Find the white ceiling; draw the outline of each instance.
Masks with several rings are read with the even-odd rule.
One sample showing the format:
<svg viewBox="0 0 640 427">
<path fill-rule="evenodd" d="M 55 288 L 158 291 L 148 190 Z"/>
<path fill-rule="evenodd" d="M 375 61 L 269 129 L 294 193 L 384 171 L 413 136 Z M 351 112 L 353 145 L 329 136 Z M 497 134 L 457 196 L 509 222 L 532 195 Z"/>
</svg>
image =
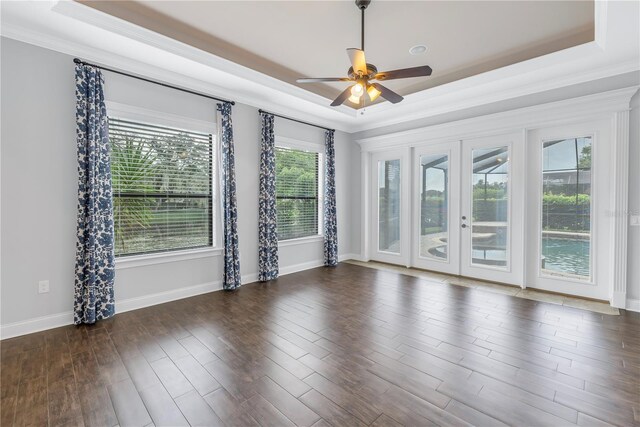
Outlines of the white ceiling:
<svg viewBox="0 0 640 427">
<path fill-rule="evenodd" d="M 374 0 L 366 11 L 366 31 L 365 50 L 368 62 L 375 64 L 380 71 L 430 64 L 434 71 L 431 77 L 389 81 L 384 84 L 403 95 L 412 93 L 591 41 L 594 37 L 594 2 L 589 1 L 387 1 Z M 149 1 L 83 2 L 95 8 L 294 85 L 296 77 L 345 77 L 349 65 L 345 49 L 360 46 L 360 13 L 353 1 Z M 345 87 L 343 83 L 305 85 L 301 87 L 328 98 L 333 98 Z M 425 54 L 414 56 L 409 54 L 409 47 L 422 43 L 429 48 Z"/>
</svg>

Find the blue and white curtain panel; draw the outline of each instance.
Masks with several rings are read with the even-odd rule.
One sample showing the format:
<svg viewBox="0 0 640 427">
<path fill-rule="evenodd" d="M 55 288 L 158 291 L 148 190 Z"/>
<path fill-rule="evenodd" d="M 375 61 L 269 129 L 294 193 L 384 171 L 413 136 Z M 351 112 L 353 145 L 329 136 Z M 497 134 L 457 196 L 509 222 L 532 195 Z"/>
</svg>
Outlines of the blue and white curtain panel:
<svg viewBox="0 0 640 427">
<path fill-rule="evenodd" d="M 324 233 L 324 258 L 326 266 L 336 266 L 338 262 L 337 216 L 336 207 L 335 169 L 334 130 L 327 130 L 325 133 L 325 171 L 324 194 L 324 207 L 323 211 L 324 215 L 323 229 Z"/>
<path fill-rule="evenodd" d="M 232 119 L 231 114 L 232 106 L 230 102 L 217 103 L 217 109 L 220 115 L 221 129 L 220 133 L 221 145 L 221 171 L 223 239 L 224 266 L 223 279 L 223 290 L 236 290 L 241 284 L 239 246 L 237 226 L 237 208 L 235 162 Z"/>
<path fill-rule="evenodd" d="M 81 64 L 76 64 L 76 119 L 78 178 L 78 198 L 74 304 L 74 321 L 76 325 L 84 323 L 92 324 L 99 320 L 110 317 L 115 313 L 114 294 L 115 259 L 112 189 L 110 163 L 110 150 L 108 134 L 108 122 L 103 89 L 103 76 L 99 69 Z"/>
<path fill-rule="evenodd" d="M 274 115 L 261 112 L 262 128 L 259 197 L 259 273 L 258 277 L 259 281 L 269 281 L 277 278 L 279 273 L 278 266 L 278 244 L 276 198 L 276 179 L 274 127 Z"/>
</svg>

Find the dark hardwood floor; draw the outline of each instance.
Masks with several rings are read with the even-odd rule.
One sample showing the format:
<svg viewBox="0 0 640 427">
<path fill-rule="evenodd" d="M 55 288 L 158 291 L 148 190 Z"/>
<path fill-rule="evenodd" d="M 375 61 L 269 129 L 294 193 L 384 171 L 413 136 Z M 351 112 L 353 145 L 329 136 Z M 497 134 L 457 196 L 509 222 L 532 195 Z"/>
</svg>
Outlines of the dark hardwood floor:
<svg viewBox="0 0 640 427">
<path fill-rule="evenodd" d="M 310 426 L 389 426 L 472 425 L 485 426 L 640 425 L 640 316 L 629 312 L 611 316 L 461 287 L 429 282 L 413 277 L 346 264 L 333 269 L 321 268 L 285 276 L 271 283 L 246 285 L 234 293 L 216 292 L 122 314 L 91 327 L 64 327 L 1 342 L 1 426 L 28 425 L 145 426 L 149 425 Z"/>
</svg>

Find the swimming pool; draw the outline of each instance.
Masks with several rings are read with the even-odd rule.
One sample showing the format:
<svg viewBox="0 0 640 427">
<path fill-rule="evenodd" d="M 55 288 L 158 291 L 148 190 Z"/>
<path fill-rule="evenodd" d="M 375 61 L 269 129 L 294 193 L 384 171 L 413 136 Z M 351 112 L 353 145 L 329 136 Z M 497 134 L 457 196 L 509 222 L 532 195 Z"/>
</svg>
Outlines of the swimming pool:
<svg viewBox="0 0 640 427">
<path fill-rule="evenodd" d="M 544 269 L 560 273 L 569 273 L 567 274 L 589 277 L 590 273 L 590 241 L 586 239 L 577 239 L 553 237 L 542 237 L 542 254 L 544 257 Z"/>
<path fill-rule="evenodd" d="M 544 258 L 544 269 L 548 271 L 587 278 L 590 276 L 590 241 L 587 239 L 579 239 L 564 237 L 542 237 L 542 254 Z M 498 266 L 505 266 L 507 262 L 506 252 L 503 248 L 475 245 L 472 251 L 473 260 L 474 264 L 480 264 Z M 447 245 L 439 245 L 428 249 L 429 254 L 436 258 L 447 259 Z"/>
</svg>

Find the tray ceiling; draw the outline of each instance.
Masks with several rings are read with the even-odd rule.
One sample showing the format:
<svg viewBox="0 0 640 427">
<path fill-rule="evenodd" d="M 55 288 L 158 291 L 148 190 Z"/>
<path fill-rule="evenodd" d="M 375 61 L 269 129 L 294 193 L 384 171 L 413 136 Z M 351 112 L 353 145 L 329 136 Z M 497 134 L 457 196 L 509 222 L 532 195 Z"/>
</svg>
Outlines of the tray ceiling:
<svg viewBox="0 0 640 427">
<path fill-rule="evenodd" d="M 384 82 L 388 87 L 403 95 L 410 94 L 578 45 L 594 40 L 594 3 L 590 1 L 412 1 L 373 1 L 366 14 L 366 60 L 376 65 L 380 71 L 429 64 L 434 70 L 432 77 Z M 94 8 L 291 84 L 299 77 L 344 77 L 349 65 L 345 49 L 360 46 L 359 12 L 352 1 L 139 1 L 81 1 Z M 297 85 L 329 99 L 336 97 L 345 83 Z M 415 56 L 409 54 L 409 48 L 419 44 L 427 45 L 427 53 Z"/>
</svg>

